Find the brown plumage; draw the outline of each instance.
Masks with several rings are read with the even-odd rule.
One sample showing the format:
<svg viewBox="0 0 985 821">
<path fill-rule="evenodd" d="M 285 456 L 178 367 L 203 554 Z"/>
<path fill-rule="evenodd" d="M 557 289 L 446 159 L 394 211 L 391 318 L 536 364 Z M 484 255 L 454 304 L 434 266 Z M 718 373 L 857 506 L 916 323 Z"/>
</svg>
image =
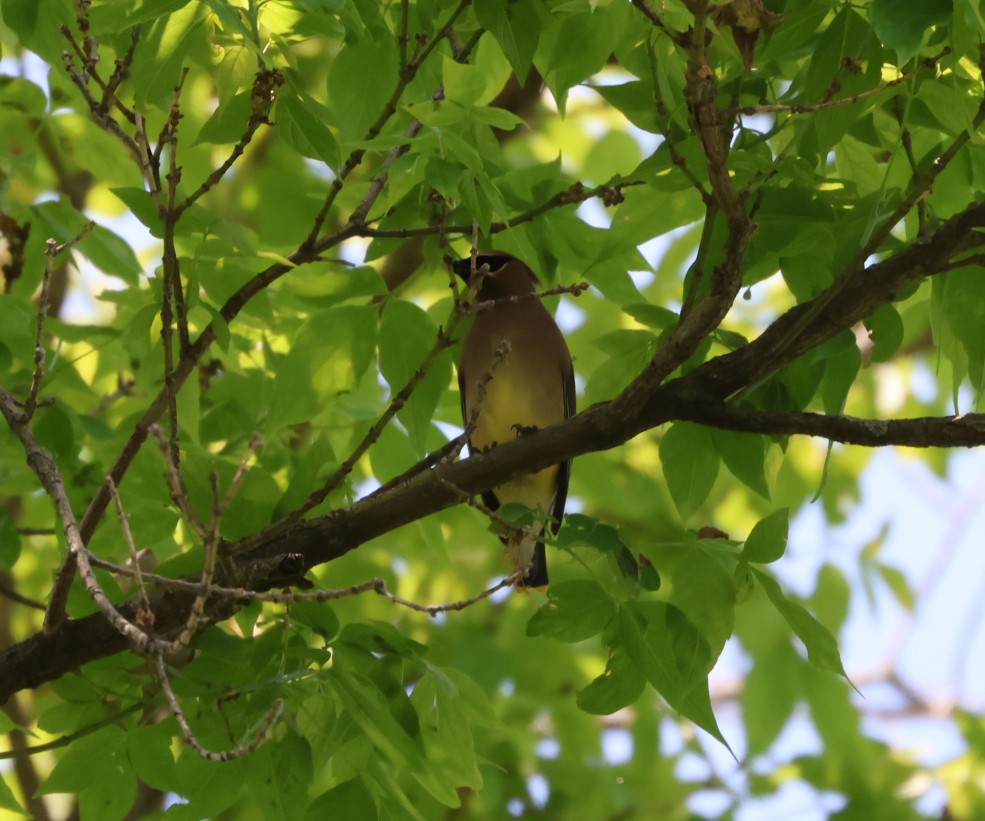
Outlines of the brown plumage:
<svg viewBox="0 0 985 821">
<path fill-rule="evenodd" d="M 571 357 L 564 339 L 551 315 L 535 296 L 510 302 L 506 300 L 476 314 L 474 324 L 463 341 L 459 372 L 463 419 L 467 425 L 479 400 L 480 386 L 491 372 L 470 442 L 472 451 L 481 451 L 535 429 L 557 424 L 575 413 L 575 388 Z M 493 510 L 508 502 L 519 502 L 533 509 L 543 508 L 559 523 L 564 511 L 571 468 L 570 460 L 532 474 L 526 474 L 482 494 L 483 502 Z M 487 265 L 489 272 L 482 275 L 477 295 L 478 301 L 494 301 L 534 293 L 538 280 L 529 267 L 512 256 L 494 251 L 477 256 L 476 271 Z M 539 538 L 543 527 L 536 523 L 525 534 L 504 538 L 508 555 L 516 568 L 530 567 L 519 587 L 544 587 L 548 581 L 544 544 Z M 470 258 L 453 263 L 454 271 L 468 283 L 472 269 Z M 510 349 L 504 360 L 496 364 L 496 352 L 507 341 Z"/>
</svg>

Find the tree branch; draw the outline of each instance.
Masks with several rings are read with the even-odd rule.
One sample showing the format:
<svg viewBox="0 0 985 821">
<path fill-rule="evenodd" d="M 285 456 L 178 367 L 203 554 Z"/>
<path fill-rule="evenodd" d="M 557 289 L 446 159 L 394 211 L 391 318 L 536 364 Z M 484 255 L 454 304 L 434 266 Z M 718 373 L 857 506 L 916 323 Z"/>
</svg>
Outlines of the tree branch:
<svg viewBox="0 0 985 821">
<path fill-rule="evenodd" d="M 948 220 L 919 244 L 911 245 L 849 279 L 821 313 L 800 325 L 812 302 L 796 306 L 771 324 L 758 338 L 738 350 L 712 359 L 681 377 L 658 386 L 634 413 L 615 413 L 619 400 L 598 404 L 558 425 L 543 429 L 453 464 L 442 464 L 342 509 L 311 519 L 279 524 L 227 546 L 238 586 L 256 591 L 301 581 L 305 570 L 348 553 L 368 540 L 458 503 L 462 492 L 473 495 L 499 485 L 520 474 L 534 472 L 588 452 L 609 449 L 674 418 L 677 406 L 694 409 L 697 403 L 720 403 L 863 319 L 911 283 L 939 272 L 951 259 L 984 240 L 976 229 L 985 228 L 985 203 L 978 203 Z M 38 634 L 0 654 L 0 703 L 16 691 L 57 677 L 83 663 L 126 649 L 128 641 L 101 613 L 60 625 L 50 633 Z M 194 596 L 187 591 L 158 589 L 150 595 L 158 635 L 167 635 L 184 625 Z M 946 438 L 945 429 L 971 434 L 978 422 L 974 416 L 931 424 L 934 434 Z M 238 608 L 234 602 L 211 598 L 204 614 L 211 621 L 226 618 Z M 0 405 L 20 436 L 24 426 L 13 398 Z M 129 602 L 116 609 L 124 619 L 133 619 L 136 606 Z M 799 333 L 788 343 L 789 330 L 797 325 Z"/>
<path fill-rule="evenodd" d="M 827 439 L 831 441 L 868 447 L 901 446 L 918 448 L 941 447 L 973 447 L 985 445 L 985 414 L 971 413 L 951 416 L 885 420 L 869 419 L 804 412 L 764 411 L 741 407 L 733 403 L 713 403 L 683 399 L 672 403 L 672 413 L 676 419 L 694 422 L 720 429 L 777 436 L 805 435 Z"/>
</svg>

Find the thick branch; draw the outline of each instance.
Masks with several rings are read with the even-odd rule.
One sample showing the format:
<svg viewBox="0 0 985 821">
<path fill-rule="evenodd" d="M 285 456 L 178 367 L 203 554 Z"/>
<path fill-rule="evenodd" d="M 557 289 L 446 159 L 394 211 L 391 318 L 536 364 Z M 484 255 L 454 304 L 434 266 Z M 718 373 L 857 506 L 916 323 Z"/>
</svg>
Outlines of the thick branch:
<svg viewBox="0 0 985 821">
<path fill-rule="evenodd" d="M 349 507 L 313 519 L 278 525 L 227 547 L 233 569 L 232 585 L 257 590 L 299 581 L 305 570 L 343 555 L 368 540 L 460 502 L 461 493 L 476 494 L 520 474 L 535 471 L 587 452 L 610 449 L 647 430 L 677 418 L 696 418 L 702 403 L 714 409 L 739 390 L 757 383 L 771 373 L 858 322 L 911 283 L 940 271 L 954 256 L 983 241 L 976 229 L 985 227 L 985 205 L 977 203 L 942 225 L 934 234 L 851 278 L 818 314 L 801 323 L 812 303 L 797 306 L 774 322 L 761 336 L 741 349 L 709 361 L 680 378 L 658 386 L 638 412 L 620 415 L 611 413 L 612 402 L 596 405 L 562 424 L 532 433 L 460 462 L 439 465 L 398 484 L 391 485 Z M 0 654 L 0 703 L 19 690 L 56 678 L 81 664 L 126 649 L 127 641 L 100 613 L 80 620 L 65 622 L 49 634 L 36 635 Z M 826 421 L 825 436 L 843 424 L 844 440 L 867 444 L 916 444 L 919 421 L 887 423 L 885 435 L 873 423 Z M 159 636 L 182 627 L 194 597 L 190 592 L 159 589 L 149 595 Z M 926 422 L 926 445 L 975 445 L 976 417 Z M 211 621 L 229 617 L 237 604 L 211 598 L 204 615 Z M 811 415 L 801 414 L 776 420 L 778 424 L 802 424 L 801 432 L 810 433 Z M 117 608 L 123 617 L 132 620 L 136 606 L 132 602 Z M 723 427 L 735 426 L 744 417 L 731 410 L 732 420 L 721 419 Z M 798 333 L 790 340 L 789 331 L 798 326 Z"/>
<path fill-rule="evenodd" d="M 802 326 L 791 341 L 788 331 L 799 324 L 812 303 L 797 306 L 774 322 L 761 336 L 743 348 L 710 361 L 682 377 L 658 386 L 644 405 L 635 414 L 611 414 L 612 402 L 596 405 L 560 425 L 544 429 L 453 464 L 443 464 L 381 490 L 349 507 L 317 518 L 279 525 L 228 546 L 235 577 L 231 585 L 258 590 L 299 581 L 306 569 L 341 556 L 370 539 L 460 502 L 461 493 L 475 494 L 527 472 L 535 471 L 584 453 L 610 449 L 646 430 L 680 417 L 716 424 L 714 418 L 698 419 L 701 403 L 713 409 L 739 390 L 756 383 L 789 362 L 855 324 L 914 281 L 936 273 L 954 256 L 983 240 L 975 229 L 985 227 L 985 203 L 977 204 L 949 220 L 923 242 L 910 246 L 851 279 L 818 315 Z M 65 622 L 49 634 L 38 634 L 0 654 L 0 704 L 18 690 L 49 681 L 82 664 L 125 649 L 128 641 L 99 613 L 81 620 Z M 823 435 L 834 435 L 839 424 L 843 426 L 844 440 L 870 445 L 917 444 L 920 419 L 887 424 L 885 435 L 872 423 L 827 421 Z M 187 591 L 157 589 L 149 595 L 159 636 L 182 627 L 194 597 Z M 975 445 L 976 416 L 927 422 L 925 445 Z M 213 621 L 228 617 L 237 604 L 212 598 L 206 608 L 206 617 Z M 795 420 L 805 434 L 813 422 L 807 413 L 774 420 L 789 427 Z M 730 410 L 731 420 L 721 419 L 722 427 L 735 427 L 744 417 Z M 117 608 L 124 618 L 133 619 L 136 605 L 129 603 Z"/>
<path fill-rule="evenodd" d="M 920 448 L 937 447 L 973 447 L 985 445 L 985 415 L 972 413 L 952 416 L 885 420 L 838 416 L 807 412 L 762 411 L 725 403 L 695 402 L 684 400 L 673 403 L 673 414 L 675 418 L 722 429 L 776 436 L 804 435 L 823 438 L 832 441 L 869 447 L 900 446 Z"/>
</svg>

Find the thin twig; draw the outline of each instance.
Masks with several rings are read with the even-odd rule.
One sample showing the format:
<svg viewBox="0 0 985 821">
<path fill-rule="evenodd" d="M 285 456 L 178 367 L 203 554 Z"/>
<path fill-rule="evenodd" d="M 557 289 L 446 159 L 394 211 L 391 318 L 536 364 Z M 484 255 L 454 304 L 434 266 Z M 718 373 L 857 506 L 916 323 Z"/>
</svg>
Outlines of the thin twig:
<svg viewBox="0 0 985 821">
<path fill-rule="evenodd" d="M 132 396 L 136 380 L 131 377 L 126 377 L 122 374 L 117 374 L 117 388 L 110 393 L 103 396 L 92 410 L 91 415 L 98 415 L 107 409 L 114 403 L 122 398 Z"/>
<path fill-rule="evenodd" d="M 35 412 L 43 378 L 45 359 L 46 355 L 43 339 L 44 324 L 47 311 L 48 296 L 53 264 L 55 243 L 54 239 L 48 239 L 46 253 L 47 257 L 42 280 L 42 284 L 38 302 L 34 356 L 34 366 L 31 385 L 24 406 L 24 414 L 27 419 L 31 419 Z"/>
<path fill-rule="evenodd" d="M 256 453 L 263 444 L 263 440 L 259 431 L 255 431 L 252 436 L 247 448 L 227 489 L 222 506 L 223 510 L 227 509 L 238 493 L 250 469 L 250 462 Z"/>
<path fill-rule="evenodd" d="M 376 120 L 371 124 L 363 138 L 364 143 L 375 139 L 398 110 L 399 103 L 407 87 L 413 80 L 425 60 L 451 29 L 455 22 L 468 6 L 472 0 L 461 0 L 444 24 L 436 33 L 430 42 L 406 64 L 395 88 Z M 360 148 L 352 152 L 342 165 L 314 221 L 308 235 L 299 248 L 303 250 L 313 248 L 318 242 L 324 224 L 347 178 L 361 163 L 367 150 Z M 458 62 L 465 61 L 472 49 L 468 49 L 459 57 L 455 57 Z M 364 219 L 370 206 L 368 204 L 363 214 Z M 417 129 L 421 128 L 418 122 Z"/>
<path fill-rule="evenodd" d="M 161 312 L 162 326 L 162 338 L 165 354 L 165 385 L 169 386 L 173 372 L 173 355 L 171 346 L 172 322 L 177 324 L 181 354 L 185 355 L 190 345 L 185 302 L 181 281 L 180 267 L 175 245 L 175 233 L 180 214 L 177 204 L 177 191 L 182 175 L 182 169 L 178 162 L 178 128 L 182 117 L 180 105 L 181 94 L 188 74 L 187 66 L 182 72 L 174 91 L 173 100 L 168 119 L 162 129 L 155 153 L 158 158 L 163 146 L 169 146 L 169 170 L 167 176 L 166 204 L 162 202 L 160 191 L 150 191 L 157 204 L 164 227 L 162 265 L 164 280 Z M 172 446 L 175 447 L 178 435 L 177 424 L 176 391 L 172 390 L 170 411 Z M 181 466 L 175 449 L 174 459 Z"/>
<path fill-rule="evenodd" d="M 454 344 L 457 330 L 468 313 L 474 310 L 485 310 L 492 307 L 497 302 L 515 302 L 519 298 L 509 297 L 502 300 L 489 301 L 472 305 L 466 302 L 457 302 L 445 329 L 439 329 L 435 342 L 421 364 L 405 385 L 395 394 L 387 407 L 346 459 L 321 487 L 310 495 L 308 499 L 288 516 L 288 521 L 296 521 L 322 502 L 337 489 L 354 468 L 356 463 L 379 438 L 386 426 L 406 404 L 417 387 L 443 352 Z M 588 287 L 587 282 L 572 286 L 563 286 L 544 293 L 580 293 Z M 482 277 L 471 277 L 470 298 L 477 290 Z M 502 361 L 497 350 L 497 357 L 494 361 L 491 370 Z M 491 376 L 490 372 L 485 380 L 484 388 Z M 507 347 L 503 357 L 509 352 Z"/>
<path fill-rule="evenodd" d="M 41 384 L 44 375 L 45 351 L 43 340 L 44 324 L 47 314 L 50 283 L 56 258 L 82 240 L 96 225 L 90 220 L 75 237 L 61 244 L 50 238 L 46 242 L 46 260 L 38 304 L 34 356 L 34 367 L 31 386 L 24 407 L 24 413 L 28 421 L 32 418 L 37 407 Z"/>
<path fill-rule="evenodd" d="M 447 442 L 438 449 L 416 463 L 403 473 L 389 480 L 371 492 L 367 498 L 374 498 L 387 493 L 397 487 L 405 484 L 418 475 L 439 465 L 455 459 L 467 443 L 468 439 L 464 432 Z"/>
<path fill-rule="evenodd" d="M 453 335 L 462 318 L 454 313 L 447 330 L 439 328 L 435 341 L 419 367 L 406 383 L 394 396 L 384 411 L 338 468 L 317 490 L 310 494 L 306 501 L 288 515 L 287 521 L 296 521 L 322 502 L 333 492 L 338 489 L 351 472 L 358 461 L 379 438 L 386 426 L 406 404 L 417 387 L 443 352 L 454 344 L 455 340 Z"/>
<path fill-rule="evenodd" d="M 893 229 L 917 203 L 927 196 L 934 182 L 972 137 L 972 131 L 976 134 L 985 121 L 985 99 L 983 99 L 972 121 L 972 129 L 961 132 L 941 154 L 923 171 L 913 176 L 908 190 L 895 209 L 873 229 L 854 257 L 843 267 L 830 287 L 811 303 L 781 343 L 781 348 L 788 345 L 836 299 L 857 276 L 864 275 L 866 262 L 883 244 Z M 980 49 L 980 67 L 985 73 L 985 44 Z"/>
<path fill-rule="evenodd" d="M 407 70 L 408 64 L 408 50 L 409 10 L 409 0 L 401 0 L 401 9 L 399 33 L 397 38 L 398 42 L 400 61 L 400 73 L 401 79 Z"/>
<path fill-rule="evenodd" d="M 16 603 L 44 611 L 46 610 L 46 606 L 40 602 L 22 595 L 14 590 L 1 583 L 0 584 L 0 595 Z"/>
<path fill-rule="evenodd" d="M 288 258 L 289 263 L 275 263 L 257 274 L 228 298 L 219 312 L 225 324 L 231 322 L 253 297 L 296 266 L 319 258 L 325 251 L 356 235 L 360 226 L 350 221 L 325 237 L 318 238 L 329 209 L 341 188 L 344 174 L 340 172 L 308 236 Z M 151 402 L 117 456 L 109 472 L 118 486 L 147 438 L 151 428 L 167 410 L 169 391 L 165 388 Z M 196 365 L 216 339 L 216 322 L 211 322 L 201 333 L 174 368 L 174 388 L 178 389 L 193 372 Z M 59 571 L 46 618 L 47 630 L 64 621 L 66 600 L 75 570 L 70 556 Z M 80 529 L 84 542 L 90 538 L 110 501 L 109 490 L 102 485 L 92 499 L 80 523 Z M 153 173 L 154 159 L 142 153 L 137 145 L 130 139 L 135 157 L 145 173 Z M 481 31 L 471 38 L 457 59 L 465 61 L 478 42 Z M 372 128 L 382 127 L 396 111 L 396 107 L 391 111 L 387 109 Z M 364 152 L 355 152 L 350 158 L 353 169 L 361 160 Z M 368 212 L 369 204 L 362 209 Z"/>
<path fill-rule="evenodd" d="M 390 592 L 385 581 L 379 577 L 344 588 L 309 591 L 256 591 L 243 588 L 212 585 L 208 587 L 208 596 L 240 600 L 247 604 L 255 601 L 279 604 L 287 604 L 299 601 L 312 602 L 326 602 L 352 597 L 371 592 L 405 608 L 431 615 L 446 612 L 463 610 L 489 597 L 500 590 L 511 585 L 515 579 L 511 575 L 479 593 L 465 599 L 439 604 L 421 604 L 398 596 Z M 163 576 L 144 571 L 142 576 L 146 581 L 177 590 L 194 593 L 204 593 L 203 583 Z M 116 564 L 90 555 L 93 566 L 124 576 L 134 576 L 134 571 L 128 566 Z M 516 527 L 505 520 L 500 520 L 505 527 Z M 491 517 L 495 517 L 495 512 L 487 511 Z"/>
<path fill-rule="evenodd" d="M 462 437 L 466 442 L 470 442 L 471 436 L 477 426 L 481 411 L 487 395 L 489 385 L 496 371 L 509 356 L 512 351 L 512 343 L 508 340 L 503 340 L 494 352 L 493 359 L 489 367 L 476 384 L 476 402 L 465 425 Z M 446 457 L 443 462 L 449 462 L 451 457 Z"/>
<path fill-rule="evenodd" d="M 492 522 L 497 525 L 507 534 L 523 534 L 527 529 L 510 521 L 488 506 L 480 499 L 467 493 L 444 478 L 440 478 L 441 484 L 452 491 L 462 503 L 477 510 Z M 522 579 L 530 568 L 526 567 L 516 570 L 522 573 Z"/>
<path fill-rule="evenodd" d="M 721 212 L 728 229 L 722 261 L 714 268 L 706 296 L 691 304 L 641 373 L 610 406 L 609 412 L 615 417 L 634 415 L 642 408 L 662 381 L 693 354 L 700 342 L 719 326 L 734 302 L 741 288 L 743 260 L 755 226 L 746 209 L 747 191 L 736 188 L 729 167 L 730 144 L 736 113 L 734 108 L 720 109 L 717 104 L 718 86 L 715 73 L 707 63 L 706 36 L 710 6 L 703 0 L 685 0 L 685 4 L 694 16 L 694 23 L 689 32 L 685 94 L 694 128 L 700 139 L 707 162 L 712 199 L 705 201 L 708 214 Z"/>
<path fill-rule="evenodd" d="M 130 641 L 137 652 L 145 652 L 155 641 L 145 632 L 125 618 L 108 599 L 98 582 L 90 565 L 87 552 L 58 467 L 50 452 L 39 444 L 23 414 L 18 410 L 16 401 L 10 393 L 0 387 L 0 411 L 6 419 L 11 429 L 22 443 L 30 466 L 38 477 L 44 489 L 53 502 L 74 559 L 73 568 L 77 565 L 87 592 L 102 613 L 118 631 Z"/>
<path fill-rule="evenodd" d="M 219 529 L 221 520 L 220 497 L 217 475 L 213 472 L 211 480 L 213 499 L 213 517 L 205 542 L 205 552 L 201 577 L 199 583 L 199 591 L 194 600 L 184 625 L 174 640 L 158 643 L 158 652 L 167 655 L 175 654 L 187 648 L 205 620 L 206 604 L 211 594 L 220 541 Z"/>
<path fill-rule="evenodd" d="M 371 493 L 369 498 L 379 497 L 395 488 L 408 482 L 415 476 L 427 470 L 450 463 L 458 457 L 464 447 L 468 444 L 478 422 L 480 411 L 486 396 L 488 385 L 496 369 L 507 357 L 511 348 L 509 341 L 504 341 L 495 352 L 493 363 L 477 384 L 477 401 L 466 423 L 462 433 L 450 440 L 438 450 L 430 454 L 403 473 L 385 483 Z"/>
<path fill-rule="evenodd" d="M 140 38 L 141 26 L 135 25 L 131 33 L 131 41 L 128 49 L 123 58 L 116 60 L 114 70 L 103 90 L 102 106 L 105 110 L 112 103 L 131 124 L 136 124 L 136 117 L 134 112 L 122 103 L 116 95 L 116 91 L 120 85 L 128 76 L 135 54 L 136 48 Z"/>
<path fill-rule="evenodd" d="M 908 103 L 904 104 L 898 95 L 893 100 L 893 110 L 900 127 L 900 142 L 902 146 L 910 168 L 911 174 L 915 176 L 919 173 L 919 167 L 914 153 L 911 135 L 906 123 L 908 111 Z M 920 199 L 917 203 L 918 236 L 924 236 L 927 231 L 927 208 L 925 199 Z"/>
<path fill-rule="evenodd" d="M 767 104 L 743 107 L 738 109 L 740 114 L 750 116 L 759 114 L 774 113 L 804 114 L 817 112 L 836 107 L 852 105 L 860 101 L 891 89 L 911 79 L 913 74 L 904 74 L 877 87 L 843 98 L 829 100 L 815 104 Z"/>
<path fill-rule="evenodd" d="M 630 180 L 602 184 L 592 188 L 586 188 L 580 183 L 575 183 L 542 203 L 527 210 L 506 221 L 492 222 L 485 232 L 490 235 L 504 232 L 518 225 L 530 222 L 548 212 L 561 207 L 579 204 L 583 201 L 597 197 L 602 198 L 604 202 L 617 203 L 623 189 L 643 184 L 642 182 Z M 434 235 L 441 233 L 471 235 L 472 223 L 442 226 L 428 226 L 416 228 L 390 229 L 375 229 L 368 226 L 360 226 L 356 232 L 358 236 L 372 238 L 403 238 Z"/>
<path fill-rule="evenodd" d="M 681 46 L 687 45 L 687 37 L 685 33 L 675 31 L 669 28 L 659 15 L 643 0 L 631 0 L 631 4 L 638 9 L 653 25 L 656 28 L 671 38 L 672 41 Z"/>
<path fill-rule="evenodd" d="M 164 457 L 166 468 L 165 475 L 171 498 L 184 518 L 204 541 L 208 530 L 192 504 L 181 473 L 172 460 L 169 444 L 160 425 L 151 425 L 150 433 L 157 443 Z"/>
<path fill-rule="evenodd" d="M 171 685 L 164 660 L 158 654 L 154 659 L 158 679 L 167 699 L 172 712 L 179 724 L 185 741 L 201 757 L 214 762 L 227 762 L 252 753 L 268 740 L 275 724 L 283 711 L 284 703 L 282 699 L 275 700 L 268 710 L 259 729 L 250 741 L 238 745 L 230 750 L 219 752 L 209 750 L 200 743 L 190 726 Z"/>
<path fill-rule="evenodd" d="M 141 613 L 145 620 L 150 619 L 152 612 L 145 585 L 142 575 L 140 561 L 137 548 L 135 544 L 129 519 L 123 505 L 122 499 L 115 484 L 110 476 L 106 476 L 105 480 L 115 501 L 123 533 L 130 555 L 130 562 L 134 572 L 133 577 L 137 585 L 140 602 L 140 608 L 136 622 L 141 623 Z"/>
<path fill-rule="evenodd" d="M 84 78 L 76 68 L 71 55 L 66 51 L 61 55 L 70 78 L 83 96 L 93 120 L 103 129 L 118 139 L 139 162 L 140 158 L 140 151 L 136 142 L 124 132 L 118 122 L 108 114 L 100 102 L 94 98 Z M 74 43 L 66 28 L 62 32 Z"/>
<path fill-rule="evenodd" d="M 18 750 L 0 752 L 0 760 L 8 760 L 20 755 L 33 755 L 61 748 L 69 745 L 79 739 L 108 726 L 116 725 L 123 719 L 146 707 L 146 702 L 141 701 L 104 718 L 73 733 L 62 736 L 49 742 Z"/>
<path fill-rule="evenodd" d="M 510 296 L 468 304 L 465 309 L 469 313 L 480 313 L 505 304 L 514 304 L 532 299 L 541 299 L 545 297 L 565 294 L 577 297 L 589 289 L 590 283 L 583 281 L 572 285 L 556 287 L 524 294 Z"/>
<path fill-rule="evenodd" d="M 176 206 L 175 213 L 176 220 L 193 204 L 215 186 L 222 179 L 245 150 L 261 126 L 270 124 L 268 115 L 275 98 L 275 90 L 284 83 L 283 77 L 278 70 L 259 71 L 254 80 L 251 98 L 251 114 L 245 130 L 224 162 L 219 166 L 203 181 L 199 187 Z"/>
</svg>

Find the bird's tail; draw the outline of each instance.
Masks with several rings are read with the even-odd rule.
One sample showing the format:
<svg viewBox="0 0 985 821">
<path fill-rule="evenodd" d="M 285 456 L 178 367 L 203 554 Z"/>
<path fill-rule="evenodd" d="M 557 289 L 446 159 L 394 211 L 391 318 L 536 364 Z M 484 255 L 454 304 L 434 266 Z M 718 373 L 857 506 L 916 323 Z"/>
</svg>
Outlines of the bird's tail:
<svg viewBox="0 0 985 821">
<path fill-rule="evenodd" d="M 548 582 L 548 575 L 545 546 L 543 542 L 538 541 L 535 546 L 530 567 L 525 577 L 516 584 L 517 592 L 523 592 L 530 589 L 546 589 Z"/>
</svg>

